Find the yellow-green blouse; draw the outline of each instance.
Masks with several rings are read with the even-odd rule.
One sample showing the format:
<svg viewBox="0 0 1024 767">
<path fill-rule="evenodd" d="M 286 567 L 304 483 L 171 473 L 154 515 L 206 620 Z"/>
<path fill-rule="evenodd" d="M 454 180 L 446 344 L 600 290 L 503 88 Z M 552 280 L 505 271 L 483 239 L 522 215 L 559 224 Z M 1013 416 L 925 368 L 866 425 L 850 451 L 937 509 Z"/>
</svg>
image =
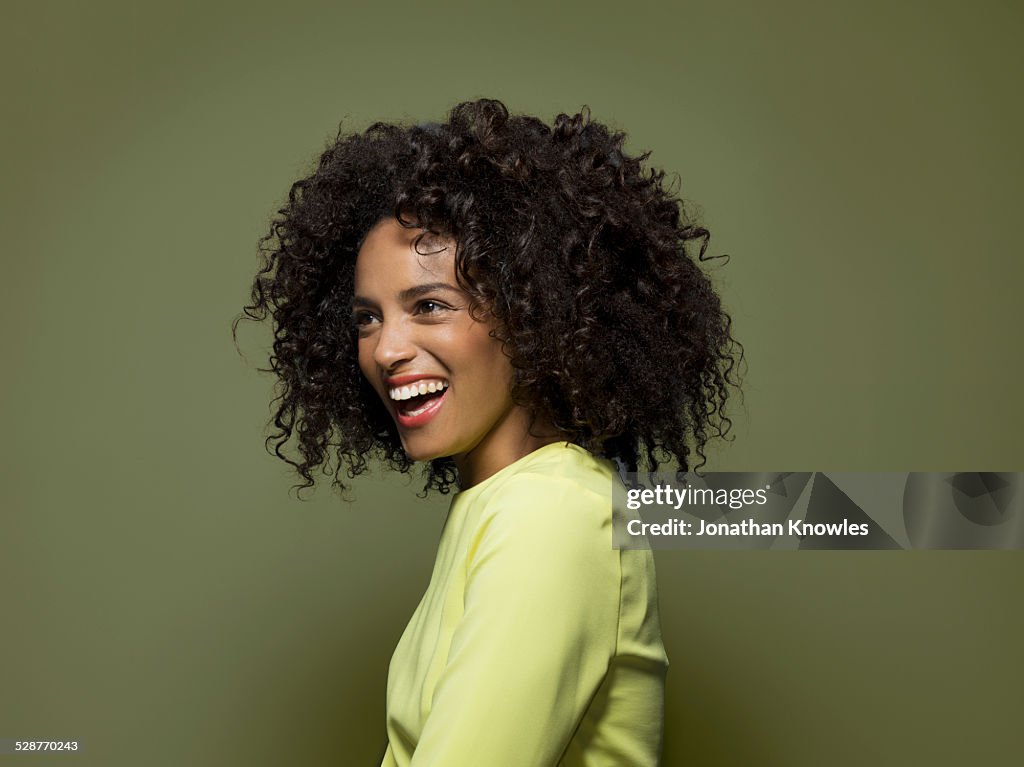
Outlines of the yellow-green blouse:
<svg viewBox="0 0 1024 767">
<path fill-rule="evenodd" d="M 387 748 L 381 767 L 577 767 L 644 767 L 659 763 L 663 729 L 664 685 L 668 664 L 660 633 L 653 557 L 648 550 L 619 550 L 612 547 L 612 482 L 619 480 L 610 461 L 596 458 L 580 446 L 562 442 L 545 445 L 454 497 L 443 530 L 430 583 L 393 654 L 387 683 Z"/>
</svg>

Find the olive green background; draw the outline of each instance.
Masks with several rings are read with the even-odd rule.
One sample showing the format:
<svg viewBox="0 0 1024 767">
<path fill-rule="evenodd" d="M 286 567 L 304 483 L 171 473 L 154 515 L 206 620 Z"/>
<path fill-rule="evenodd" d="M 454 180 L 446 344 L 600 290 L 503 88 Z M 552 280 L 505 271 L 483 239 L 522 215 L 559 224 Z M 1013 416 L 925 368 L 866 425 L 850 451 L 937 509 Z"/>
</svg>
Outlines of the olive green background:
<svg viewBox="0 0 1024 767">
<path fill-rule="evenodd" d="M 1008 2 L 741 2 L 524 4 L 184 2 L 157 4 L 7 2 L 0 32 L 4 102 L 2 124 L 2 488 L 0 492 L 0 738 L 81 740 L 80 755 L 0 757 L 22 765 L 376 765 L 384 746 L 384 691 L 389 656 L 428 579 L 446 499 L 423 502 L 395 476 L 363 479 L 350 506 L 324 486 L 300 503 L 285 466 L 262 449 L 273 382 L 254 370 L 266 364 L 267 328 L 243 324 L 238 355 L 229 334 L 257 266 L 255 245 L 292 181 L 307 170 L 340 124 L 360 130 L 375 119 L 438 119 L 457 101 L 489 95 L 546 119 L 590 105 L 594 117 L 630 132 L 630 151 L 653 150 L 650 163 L 680 174 L 683 196 L 698 203 L 713 234 L 711 252 L 732 258 L 713 270 L 749 360 L 744 403 L 735 407 L 735 440 L 713 454 L 708 469 L 859 471 L 1023 470 L 1020 338 L 1022 158 L 1022 5 Z M 666 765 L 1009 764 L 1020 756 L 1024 559 L 1008 552 L 659 552 L 657 558 L 664 633 L 671 661 L 665 752 Z"/>
</svg>

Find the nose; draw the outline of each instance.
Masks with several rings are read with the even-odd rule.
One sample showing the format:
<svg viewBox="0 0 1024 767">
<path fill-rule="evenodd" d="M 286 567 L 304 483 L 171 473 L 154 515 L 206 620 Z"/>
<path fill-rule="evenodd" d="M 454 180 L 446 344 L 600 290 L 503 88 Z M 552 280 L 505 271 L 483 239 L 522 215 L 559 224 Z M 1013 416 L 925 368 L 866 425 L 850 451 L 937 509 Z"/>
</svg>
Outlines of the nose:
<svg viewBox="0 0 1024 767">
<path fill-rule="evenodd" d="M 383 322 L 377 335 L 377 341 L 373 356 L 376 364 L 386 371 L 396 370 L 401 364 L 411 361 L 416 355 L 416 349 L 415 340 L 410 328 L 400 321 Z"/>
</svg>

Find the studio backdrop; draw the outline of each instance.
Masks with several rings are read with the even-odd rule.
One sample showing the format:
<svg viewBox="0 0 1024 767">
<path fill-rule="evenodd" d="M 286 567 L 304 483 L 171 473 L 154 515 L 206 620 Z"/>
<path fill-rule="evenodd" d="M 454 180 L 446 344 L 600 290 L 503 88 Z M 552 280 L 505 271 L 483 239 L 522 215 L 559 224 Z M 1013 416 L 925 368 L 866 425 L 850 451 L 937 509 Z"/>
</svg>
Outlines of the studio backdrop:
<svg viewBox="0 0 1024 767">
<path fill-rule="evenodd" d="M 375 120 L 437 121 L 457 102 L 486 96 L 547 120 L 589 106 L 595 118 L 629 133 L 628 148 L 673 175 L 711 237 L 707 265 L 746 351 L 743 396 L 730 403 L 731 440 L 713 446 L 705 470 L 743 472 L 1012 472 L 1024 470 L 1018 299 L 1023 275 L 1019 229 L 1022 195 L 1021 7 L 1006 2 L 809 2 L 460 3 L 66 2 L 8 6 L 2 27 L 4 118 L 0 123 L 4 246 L 0 560 L 0 739 L 80 742 L 80 753 L 10 756 L 18 765 L 373 765 L 383 752 L 387 661 L 428 580 L 448 497 L 416 498 L 422 484 L 376 473 L 358 480 L 349 504 L 323 483 L 299 501 L 287 466 L 264 450 L 274 382 L 265 374 L 270 328 L 242 322 L 236 347 L 230 333 L 258 267 L 256 245 L 294 180 L 306 173 L 337 130 L 362 130 Z M 1024 564 L 1019 553 L 999 551 L 704 551 L 656 550 L 663 630 L 669 659 L 665 765 L 1007 764 L 1019 750 L 1024 622 L 1019 604 Z"/>
</svg>

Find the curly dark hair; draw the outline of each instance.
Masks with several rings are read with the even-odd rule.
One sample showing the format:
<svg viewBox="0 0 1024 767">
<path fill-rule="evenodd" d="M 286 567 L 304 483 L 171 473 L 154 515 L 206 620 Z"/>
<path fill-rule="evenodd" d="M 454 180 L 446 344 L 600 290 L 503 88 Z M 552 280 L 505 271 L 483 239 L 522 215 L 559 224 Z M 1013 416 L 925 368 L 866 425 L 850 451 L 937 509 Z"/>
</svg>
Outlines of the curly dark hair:
<svg viewBox="0 0 1024 767">
<path fill-rule="evenodd" d="M 709 231 L 693 222 L 662 171 L 642 167 L 650 152 L 631 157 L 622 150 L 626 134 L 592 120 L 587 106 L 573 116 L 558 114 L 552 127 L 529 115 L 511 115 L 500 101 L 483 99 L 454 106 L 445 122 L 405 126 L 377 121 L 361 134 L 340 131 L 311 174 L 292 185 L 286 202 L 259 243 L 261 262 L 248 304 L 231 326 L 235 338 L 239 320 L 273 318 L 274 340 L 269 370 L 278 377 L 273 451 L 305 479 L 299 490 L 315 485 L 311 472 L 319 466 L 343 492 L 342 466 L 350 479 L 365 472 L 372 457 L 405 474 L 415 464 L 403 450 L 395 424 L 358 367 L 356 333 L 351 317 L 355 262 L 363 237 L 385 216 L 455 240 L 457 281 L 494 319 L 514 372 L 512 401 L 553 425 L 565 439 L 636 471 L 644 460 L 651 471 L 674 458 L 682 471 L 703 466 L 708 438 L 725 436 L 732 425 L 724 410 L 730 387 L 736 387 L 744 348 L 730 336 L 731 320 L 697 261 L 705 261 Z M 446 494 L 459 479 L 452 458 L 444 457 L 426 463 L 424 494 L 432 488 Z M 281 449 L 295 435 L 302 461 L 291 460 Z M 702 461 L 690 468 L 692 450 Z M 331 469 L 332 447 L 338 464 Z"/>
</svg>

